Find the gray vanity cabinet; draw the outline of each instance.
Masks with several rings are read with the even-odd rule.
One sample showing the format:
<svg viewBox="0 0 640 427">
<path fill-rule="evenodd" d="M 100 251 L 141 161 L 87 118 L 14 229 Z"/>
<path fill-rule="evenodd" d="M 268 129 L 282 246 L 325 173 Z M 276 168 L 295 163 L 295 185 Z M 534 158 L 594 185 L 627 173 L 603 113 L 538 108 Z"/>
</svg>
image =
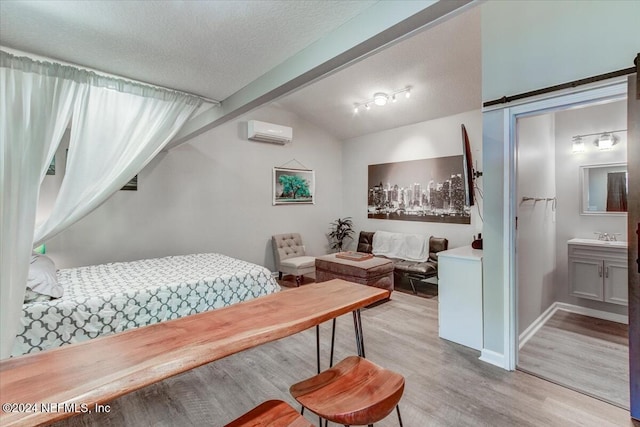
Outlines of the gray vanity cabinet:
<svg viewBox="0 0 640 427">
<path fill-rule="evenodd" d="M 628 305 L 627 242 L 605 242 L 588 239 L 573 239 L 568 242 L 569 274 L 569 282 L 570 294 L 577 297 L 624 305 Z"/>
</svg>

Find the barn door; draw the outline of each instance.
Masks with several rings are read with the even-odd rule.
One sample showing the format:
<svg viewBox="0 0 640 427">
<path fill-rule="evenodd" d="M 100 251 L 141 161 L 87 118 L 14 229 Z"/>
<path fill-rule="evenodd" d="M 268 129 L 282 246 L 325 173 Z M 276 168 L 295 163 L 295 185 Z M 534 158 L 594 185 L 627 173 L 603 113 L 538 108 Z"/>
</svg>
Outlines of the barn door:
<svg viewBox="0 0 640 427">
<path fill-rule="evenodd" d="M 630 368 L 630 413 L 633 418 L 640 420 L 640 255 L 639 251 L 640 235 L 640 73 L 636 72 L 629 77 L 628 108 L 628 143 L 627 150 L 629 189 L 628 217 L 629 267 L 629 334 Z M 637 70 L 640 69 L 640 53 L 635 60 Z"/>
</svg>

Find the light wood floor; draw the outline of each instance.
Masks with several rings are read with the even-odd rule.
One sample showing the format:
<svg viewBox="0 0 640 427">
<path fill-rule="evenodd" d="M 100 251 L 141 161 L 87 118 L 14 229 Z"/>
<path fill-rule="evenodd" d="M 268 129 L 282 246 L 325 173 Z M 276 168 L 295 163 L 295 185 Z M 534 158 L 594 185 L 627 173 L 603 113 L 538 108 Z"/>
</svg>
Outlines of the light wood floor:
<svg viewBox="0 0 640 427">
<path fill-rule="evenodd" d="M 363 311 L 362 315 L 367 358 L 406 376 L 406 390 L 400 403 L 405 427 L 449 426 L 633 426 L 627 411 L 521 372 L 507 372 L 478 360 L 479 352 L 438 338 L 437 301 L 395 292 L 391 301 Z M 209 364 L 122 397 L 112 402 L 110 414 L 85 414 L 60 422 L 57 426 L 221 426 L 266 400 L 276 398 L 295 404 L 288 394 L 289 386 L 315 373 L 315 332 L 311 330 Z M 338 319 L 336 353 L 340 358 L 356 353 L 352 318 L 349 314 Z M 328 361 L 330 324 L 321 326 L 323 360 Z M 397 426 L 397 418 L 392 415 L 376 425 L 380 427 Z"/>
<path fill-rule="evenodd" d="M 628 325 L 559 310 L 552 316 L 520 350 L 518 368 L 558 383 L 592 395 L 628 409 L 629 405 L 629 366 Z"/>
</svg>

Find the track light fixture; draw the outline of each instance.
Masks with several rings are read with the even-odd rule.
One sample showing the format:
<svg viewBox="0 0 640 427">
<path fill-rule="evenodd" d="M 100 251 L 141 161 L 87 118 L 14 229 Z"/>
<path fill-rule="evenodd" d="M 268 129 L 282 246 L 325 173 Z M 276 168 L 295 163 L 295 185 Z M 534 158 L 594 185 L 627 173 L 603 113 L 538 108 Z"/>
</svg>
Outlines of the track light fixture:
<svg viewBox="0 0 640 427">
<path fill-rule="evenodd" d="M 370 110 L 371 104 L 375 104 L 377 106 L 383 106 L 387 104 L 390 99 L 392 103 L 397 102 L 397 95 L 404 93 L 406 98 L 410 97 L 411 86 L 408 86 L 402 89 L 394 91 L 389 94 L 382 92 L 378 92 L 373 95 L 373 98 L 354 104 L 354 113 L 358 113 L 363 106 L 366 110 Z"/>
</svg>

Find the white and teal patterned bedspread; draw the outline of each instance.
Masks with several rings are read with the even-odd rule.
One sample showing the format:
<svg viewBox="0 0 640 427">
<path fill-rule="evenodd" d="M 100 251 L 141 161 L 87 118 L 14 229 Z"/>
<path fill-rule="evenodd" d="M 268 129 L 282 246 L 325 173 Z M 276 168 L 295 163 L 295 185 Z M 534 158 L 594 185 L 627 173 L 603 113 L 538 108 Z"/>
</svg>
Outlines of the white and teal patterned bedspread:
<svg viewBox="0 0 640 427">
<path fill-rule="evenodd" d="M 58 270 L 58 279 L 64 290 L 64 297 L 55 300 L 24 304 L 19 332 L 12 352 L 13 356 L 30 353 L 83 341 L 100 336 L 222 307 L 279 291 L 280 287 L 272 277 L 269 270 L 261 266 L 219 254 L 209 253 L 122 262 Z"/>
</svg>

